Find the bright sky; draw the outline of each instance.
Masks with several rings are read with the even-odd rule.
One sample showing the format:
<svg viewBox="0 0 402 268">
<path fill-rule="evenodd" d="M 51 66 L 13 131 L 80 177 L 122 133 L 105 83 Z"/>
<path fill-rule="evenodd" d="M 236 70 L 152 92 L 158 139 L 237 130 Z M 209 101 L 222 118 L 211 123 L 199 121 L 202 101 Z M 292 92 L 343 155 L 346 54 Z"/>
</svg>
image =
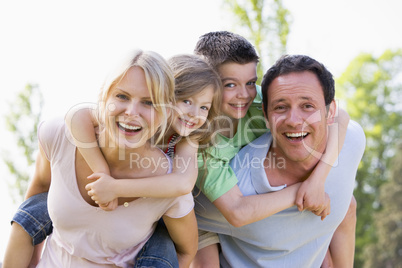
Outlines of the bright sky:
<svg viewBox="0 0 402 268">
<path fill-rule="evenodd" d="M 199 36 L 207 32 L 221 30 L 233 31 L 233 16 L 222 9 L 220 1 L 212 0 L 197 1 L 193 0 L 155 0 L 151 1 L 129 0 L 84 0 L 55 1 L 51 0 L 18 0 L 12 1 L 0 0 L 0 109 L 0 151 L 14 149 L 15 140 L 4 129 L 4 115 L 8 107 L 5 103 L 14 99 L 17 93 L 28 83 L 35 83 L 39 85 L 45 99 L 43 110 L 44 119 L 63 114 L 72 106 L 80 102 L 95 102 L 100 84 L 113 63 L 127 51 L 137 48 L 156 51 L 166 58 L 179 53 L 191 53 Z M 291 33 L 288 45 L 288 53 L 307 54 L 322 62 L 337 76 L 341 74 L 351 60 L 361 52 L 380 54 L 387 48 L 402 48 L 402 37 L 399 33 L 399 29 L 402 24 L 402 2 L 398 0 L 283 0 L 292 15 Z M 2 260 L 8 236 L 9 222 L 17 206 L 10 201 L 5 180 L 10 177 L 0 159 L 0 199 L 3 206 L 0 224 L 0 261 Z"/>
</svg>

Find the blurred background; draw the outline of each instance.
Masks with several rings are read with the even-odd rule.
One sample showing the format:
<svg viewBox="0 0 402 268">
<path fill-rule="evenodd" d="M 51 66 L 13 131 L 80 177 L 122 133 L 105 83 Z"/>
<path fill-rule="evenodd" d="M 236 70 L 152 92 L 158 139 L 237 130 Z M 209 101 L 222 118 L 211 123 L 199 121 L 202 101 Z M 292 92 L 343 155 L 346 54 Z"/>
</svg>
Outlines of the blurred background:
<svg viewBox="0 0 402 268">
<path fill-rule="evenodd" d="M 0 226 L 0 263 L 3 258 L 10 228 L 10 220 L 23 198 L 32 170 L 37 149 L 36 128 L 38 122 L 57 116 L 62 116 L 74 105 L 84 102 L 96 102 L 100 86 L 111 67 L 127 52 L 137 48 L 156 51 L 166 58 L 179 53 L 191 53 L 199 37 L 209 31 L 228 30 L 244 36 L 254 44 L 260 55 L 259 78 L 281 54 L 306 54 L 325 64 L 336 78 L 336 98 L 341 106 L 348 111 L 352 119 L 360 123 L 365 131 L 367 139 L 366 150 L 358 171 L 354 195 L 358 202 L 355 267 L 402 267 L 402 140 L 402 37 L 400 33 L 402 2 L 397 0 L 208 0 L 200 1 L 188 0 L 152 1 L 122 0 L 115 1 L 97 0 L 78 1 L 22 0 L 8 1 L 0 0 L 0 154 L 0 195 L 2 207 Z"/>
</svg>

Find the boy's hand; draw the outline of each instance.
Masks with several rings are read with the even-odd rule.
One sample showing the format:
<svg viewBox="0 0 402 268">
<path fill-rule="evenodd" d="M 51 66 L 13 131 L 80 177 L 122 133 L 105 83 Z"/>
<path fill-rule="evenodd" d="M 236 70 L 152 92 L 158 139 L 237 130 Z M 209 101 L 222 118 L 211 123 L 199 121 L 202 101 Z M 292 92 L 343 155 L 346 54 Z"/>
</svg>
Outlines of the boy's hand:
<svg viewBox="0 0 402 268">
<path fill-rule="evenodd" d="M 330 201 L 329 197 L 325 192 L 324 182 L 316 182 L 309 180 L 305 180 L 302 184 L 299 189 L 296 196 L 296 204 L 298 207 L 299 211 L 308 210 L 319 216 L 321 216 L 322 220 L 330 213 Z"/>
<path fill-rule="evenodd" d="M 102 209 L 107 210 L 114 210 L 117 206 L 117 197 L 114 192 L 113 188 L 115 180 L 114 178 L 106 174 L 102 173 L 94 173 L 86 178 L 90 180 L 96 180 L 88 184 L 87 184 L 85 188 L 88 192 L 88 194 L 95 203 L 99 204 Z"/>
</svg>

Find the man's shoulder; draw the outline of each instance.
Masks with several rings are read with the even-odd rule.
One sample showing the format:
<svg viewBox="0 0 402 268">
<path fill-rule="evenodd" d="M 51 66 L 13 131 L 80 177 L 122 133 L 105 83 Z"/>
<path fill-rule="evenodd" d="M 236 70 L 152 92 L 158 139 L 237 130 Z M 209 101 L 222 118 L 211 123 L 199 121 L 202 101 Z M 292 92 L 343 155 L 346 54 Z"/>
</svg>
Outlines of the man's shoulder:
<svg viewBox="0 0 402 268">
<path fill-rule="evenodd" d="M 239 155 L 246 153 L 250 153 L 254 151 L 258 151 L 268 147 L 270 146 L 272 141 L 272 137 L 271 132 L 268 131 L 262 135 L 246 145 L 246 146 L 243 147 L 238 154 Z"/>
<path fill-rule="evenodd" d="M 346 136 L 344 145 L 352 147 L 354 151 L 356 151 L 362 154 L 363 154 L 365 147 L 366 143 L 366 139 L 364 131 L 360 124 L 355 121 L 351 120 L 350 120 L 349 124 L 348 124 Z"/>
</svg>

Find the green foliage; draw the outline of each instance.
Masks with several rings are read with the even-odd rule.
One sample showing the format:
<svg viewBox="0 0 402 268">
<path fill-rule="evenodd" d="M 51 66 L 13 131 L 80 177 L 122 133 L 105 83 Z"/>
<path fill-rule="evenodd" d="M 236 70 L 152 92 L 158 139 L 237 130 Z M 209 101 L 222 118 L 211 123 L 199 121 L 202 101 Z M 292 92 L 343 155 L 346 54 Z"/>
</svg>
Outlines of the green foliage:
<svg viewBox="0 0 402 268">
<path fill-rule="evenodd" d="M 391 175 L 388 181 L 381 186 L 379 198 L 381 206 L 381 210 L 375 214 L 375 224 L 378 236 L 378 240 L 377 243 L 370 245 L 365 252 L 366 260 L 366 267 L 383 267 L 402 268 L 402 213 L 401 209 L 402 205 L 402 144 L 399 144 L 397 154 L 393 159 L 391 167 Z"/>
<path fill-rule="evenodd" d="M 9 103 L 9 112 L 5 115 L 6 127 L 12 134 L 17 144 L 17 148 L 11 152 L 7 151 L 2 151 L 2 157 L 10 173 L 15 179 L 12 183 L 9 181 L 10 194 L 14 201 L 15 202 L 19 202 L 22 200 L 27 188 L 30 174 L 29 170 L 33 165 L 35 161 L 35 157 L 34 154 L 38 148 L 37 141 L 37 128 L 41 115 L 43 103 L 43 97 L 38 87 L 35 85 L 28 84 L 17 96 L 14 102 Z"/>
<path fill-rule="evenodd" d="M 264 71 L 270 66 L 282 55 L 286 53 L 286 48 L 289 31 L 290 11 L 283 6 L 282 0 L 224 0 L 225 5 L 228 7 L 229 11 L 233 13 L 237 19 L 240 27 L 239 32 L 243 32 L 247 33 L 244 37 L 248 39 L 255 47 L 260 57 L 260 64 L 258 65 L 257 72 L 259 78 L 258 83 L 260 83 Z M 266 7 L 270 7 L 270 9 L 266 9 Z"/>
<path fill-rule="evenodd" d="M 362 54 L 355 58 L 337 81 L 337 89 L 346 100 L 348 111 L 352 119 L 360 123 L 365 131 L 367 141 L 365 153 L 357 173 L 357 186 L 354 192 L 358 205 L 357 210 L 356 247 L 355 267 L 365 267 L 364 262 L 368 259 L 362 250 L 369 245 L 376 243 L 379 235 L 376 231 L 374 213 L 384 207 L 379 197 L 380 188 L 390 177 L 391 160 L 395 153 L 396 145 L 402 136 L 402 108 L 399 100 L 402 95 L 402 50 L 393 51 L 388 50 L 377 58 L 369 54 Z"/>
</svg>

